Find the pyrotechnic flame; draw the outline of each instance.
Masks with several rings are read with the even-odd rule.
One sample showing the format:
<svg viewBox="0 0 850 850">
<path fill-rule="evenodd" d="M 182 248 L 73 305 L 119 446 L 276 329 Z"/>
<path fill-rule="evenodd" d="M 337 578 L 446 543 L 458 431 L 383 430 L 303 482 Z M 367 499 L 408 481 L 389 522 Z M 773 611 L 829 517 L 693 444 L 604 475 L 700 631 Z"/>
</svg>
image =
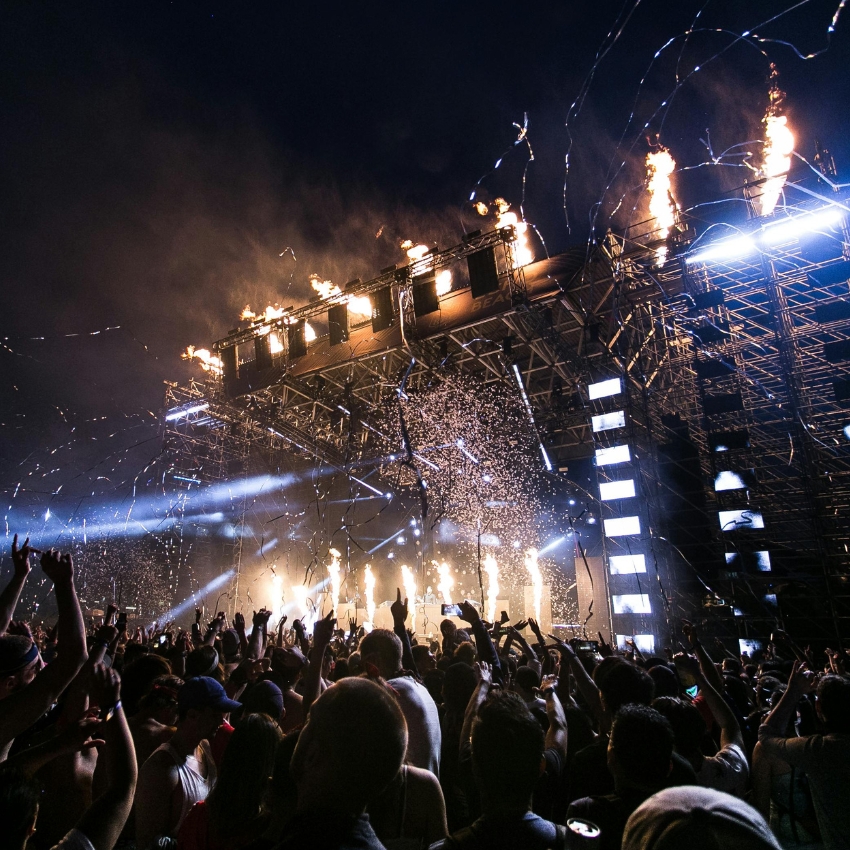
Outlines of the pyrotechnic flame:
<svg viewBox="0 0 850 850">
<path fill-rule="evenodd" d="M 450 574 L 450 566 L 445 562 L 439 564 L 435 561 L 432 561 L 437 568 L 440 580 L 437 587 L 442 596 L 444 604 L 452 604 L 452 589 L 455 583 L 453 578 Z"/>
<path fill-rule="evenodd" d="M 404 589 L 404 594 L 408 601 L 409 611 L 411 612 L 412 624 L 415 631 L 415 625 L 416 579 L 411 569 L 406 565 L 402 565 L 401 569 L 402 585 Z"/>
<path fill-rule="evenodd" d="M 495 557 L 491 554 L 487 554 L 484 561 L 484 569 L 488 577 L 488 582 L 486 604 L 486 619 L 491 623 L 495 622 L 497 599 L 500 590 L 498 572 L 498 566 Z"/>
<path fill-rule="evenodd" d="M 543 580 L 541 572 L 538 565 L 538 552 L 536 548 L 530 548 L 525 555 L 525 565 L 530 577 L 533 593 L 533 600 L 534 616 L 539 624 L 541 615 L 543 588 Z"/>
<path fill-rule="evenodd" d="M 763 152 L 763 161 L 760 173 L 767 178 L 763 186 L 760 201 L 760 215 L 769 215 L 774 209 L 783 189 L 791 163 L 791 155 L 794 149 L 795 140 L 793 134 L 787 125 L 787 117 L 783 115 L 772 115 L 769 109 L 763 120 L 765 127 L 765 142 Z"/>
<path fill-rule="evenodd" d="M 406 250 L 406 254 L 409 259 L 414 262 L 421 260 L 428 252 L 429 250 L 428 246 L 423 244 L 414 245 L 410 240 L 406 240 L 402 244 L 403 249 Z"/>
<path fill-rule="evenodd" d="M 365 569 L 364 584 L 366 611 L 367 609 L 367 621 L 371 629 L 373 628 L 376 606 L 374 599 L 374 592 L 376 581 L 371 569 L 371 565 L 366 565 Z"/>
<path fill-rule="evenodd" d="M 666 239 L 670 229 L 674 226 L 676 217 L 676 206 L 671 189 L 670 177 L 675 169 L 676 164 L 669 151 L 664 147 L 649 153 L 646 157 L 648 189 L 650 196 L 649 211 L 656 221 L 658 239 Z M 667 246 L 661 246 L 656 253 L 658 266 L 664 263 L 667 253 Z"/>
<path fill-rule="evenodd" d="M 272 610 L 281 601 L 282 595 L 281 587 L 282 585 L 282 577 L 273 573 L 271 581 L 273 599 L 272 600 Z"/>
<path fill-rule="evenodd" d="M 276 333 L 272 332 L 269 336 L 270 342 L 270 350 L 272 354 L 279 353 L 283 351 L 283 344 L 280 336 Z"/>
<path fill-rule="evenodd" d="M 332 548 L 328 550 L 332 561 L 328 565 L 328 570 L 330 581 L 331 590 L 330 591 L 332 610 L 336 612 L 340 599 L 341 585 L 340 552 Z"/>
<path fill-rule="evenodd" d="M 270 305 L 266 307 L 264 313 L 257 314 L 251 310 L 250 305 L 246 305 L 241 314 L 240 319 L 246 321 L 269 321 L 283 317 L 286 311 L 282 308 Z"/>
<path fill-rule="evenodd" d="M 324 280 L 318 275 L 314 274 L 309 277 L 312 287 L 319 295 L 322 300 L 328 300 L 329 298 L 342 295 L 342 290 L 335 284 L 328 280 Z M 349 295 L 341 301 L 347 304 L 349 313 L 369 317 L 372 313 L 372 308 L 370 299 L 366 296 L 361 296 Z"/>
<path fill-rule="evenodd" d="M 488 205 L 483 202 L 479 201 L 475 203 L 475 208 L 478 214 L 482 216 L 486 216 L 489 211 Z"/>
<path fill-rule="evenodd" d="M 315 329 L 307 322 L 305 321 L 305 342 L 311 342 L 316 340 L 317 336 Z"/>
<path fill-rule="evenodd" d="M 223 366 L 221 358 L 212 354 L 208 349 L 197 349 L 190 344 L 181 355 L 182 359 L 190 360 L 193 359 L 198 359 L 203 369 L 217 375 L 222 375 L 223 371 Z"/>
<path fill-rule="evenodd" d="M 439 272 L 436 276 L 436 294 L 439 296 L 445 295 L 451 291 L 452 279 L 452 274 L 450 270 L 444 269 Z"/>
<path fill-rule="evenodd" d="M 528 226 L 526 222 L 520 221 L 516 213 L 510 211 L 510 205 L 502 197 L 493 201 L 497 211 L 497 229 L 513 226 L 517 238 L 513 244 L 513 252 L 514 268 L 519 268 L 533 262 L 533 254 L 528 243 L 527 232 Z"/>
<path fill-rule="evenodd" d="M 308 598 L 309 592 L 309 588 L 304 585 L 292 585 L 292 593 L 299 611 L 299 617 L 307 628 L 309 623 L 313 618 Z"/>
</svg>

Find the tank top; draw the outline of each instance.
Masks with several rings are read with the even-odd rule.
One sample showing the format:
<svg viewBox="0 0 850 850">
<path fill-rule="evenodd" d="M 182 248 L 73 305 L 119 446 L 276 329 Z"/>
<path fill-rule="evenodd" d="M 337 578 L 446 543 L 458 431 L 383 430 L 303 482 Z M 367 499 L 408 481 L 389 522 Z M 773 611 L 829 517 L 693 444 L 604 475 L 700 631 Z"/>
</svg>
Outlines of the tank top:
<svg viewBox="0 0 850 850">
<path fill-rule="evenodd" d="M 159 747 L 157 752 L 162 751 L 168 753 L 177 767 L 182 799 L 180 817 L 177 826 L 178 831 L 192 806 L 196 803 L 206 799 L 216 780 L 216 768 L 209 745 L 206 740 L 202 740 L 199 746 L 207 769 L 207 777 L 203 776 L 191 767 L 187 759 L 182 759 L 170 742 L 166 742 Z"/>
</svg>

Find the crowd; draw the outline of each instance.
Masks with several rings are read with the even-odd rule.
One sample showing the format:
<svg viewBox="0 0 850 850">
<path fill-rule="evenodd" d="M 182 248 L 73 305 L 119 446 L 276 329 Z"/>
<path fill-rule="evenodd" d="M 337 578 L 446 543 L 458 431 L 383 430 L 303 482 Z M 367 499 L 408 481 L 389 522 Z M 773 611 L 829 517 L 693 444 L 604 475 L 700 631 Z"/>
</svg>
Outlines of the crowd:
<svg viewBox="0 0 850 850">
<path fill-rule="evenodd" d="M 844 653 L 828 650 L 821 662 L 780 632 L 765 657 L 734 657 L 719 640 L 708 651 L 693 624 L 683 621 L 679 652 L 645 658 L 634 645 L 622 653 L 602 642 L 568 642 L 543 634 L 535 621 L 485 623 L 473 605 L 461 603 L 462 630 L 445 619 L 439 641 L 420 644 L 406 628 L 408 609 L 400 593 L 392 607 L 394 630 L 337 629 L 332 614 L 316 622 L 311 636 L 299 620 L 269 630 L 270 611 L 254 612 L 250 627 L 238 612 L 230 624 L 222 612 L 203 625 L 199 610 L 188 633 L 166 626 L 127 631 L 126 619 L 110 607 L 102 624 L 85 623 L 75 589 L 73 559 L 52 550 L 40 553 L 14 539 L 13 576 L 0 595 L 0 848 L 81 850 L 265 850 L 273 848 L 429 848 L 433 850 L 591 847 L 632 850 L 850 847 L 850 686 Z M 59 618 L 49 632 L 12 619 L 35 555 L 54 590 Z"/>
</svg>

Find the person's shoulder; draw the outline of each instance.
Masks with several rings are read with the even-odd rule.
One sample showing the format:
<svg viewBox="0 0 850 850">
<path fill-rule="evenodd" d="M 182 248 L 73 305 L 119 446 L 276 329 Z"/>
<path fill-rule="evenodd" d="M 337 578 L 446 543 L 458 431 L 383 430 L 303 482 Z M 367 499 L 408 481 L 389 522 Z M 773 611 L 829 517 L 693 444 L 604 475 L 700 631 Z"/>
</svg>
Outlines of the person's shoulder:
<svg viewBox="0 0 850 850">
<path fill-rule="evenodd" d="M 411 765 L 406 766 L 408 781 L 409 783 L 424 787 L 431 787 L 435 786 L 440 787 L 439 781 L 435 774 L 429 770 Z"/>
<path fill-rule="evenodd" d="M 62 838 L 51 850 L 94 850 L 92 843 L 84 833 L 75 828 Z"/>
</svg>

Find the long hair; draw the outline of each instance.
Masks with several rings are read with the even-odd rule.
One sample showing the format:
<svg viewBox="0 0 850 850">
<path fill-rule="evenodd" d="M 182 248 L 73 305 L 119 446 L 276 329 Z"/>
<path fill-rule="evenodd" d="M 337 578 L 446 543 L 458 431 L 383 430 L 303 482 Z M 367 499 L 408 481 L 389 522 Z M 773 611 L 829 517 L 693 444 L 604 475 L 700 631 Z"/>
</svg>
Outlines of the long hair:
<svg viewBox="0 0 850 850">
<path fill-rule="evenodd" d="M 243 717 L 233 733 L 225 751 L 219 776 L 215 785 L 206 800 L 210 833 L 227 837 L 243 831 L 254 821 L 263 814 L 264 793 L 273 771 L 277 747 L 283 735 L 277 723 L 266 714 L 248 714 Z"/>
</svg>

